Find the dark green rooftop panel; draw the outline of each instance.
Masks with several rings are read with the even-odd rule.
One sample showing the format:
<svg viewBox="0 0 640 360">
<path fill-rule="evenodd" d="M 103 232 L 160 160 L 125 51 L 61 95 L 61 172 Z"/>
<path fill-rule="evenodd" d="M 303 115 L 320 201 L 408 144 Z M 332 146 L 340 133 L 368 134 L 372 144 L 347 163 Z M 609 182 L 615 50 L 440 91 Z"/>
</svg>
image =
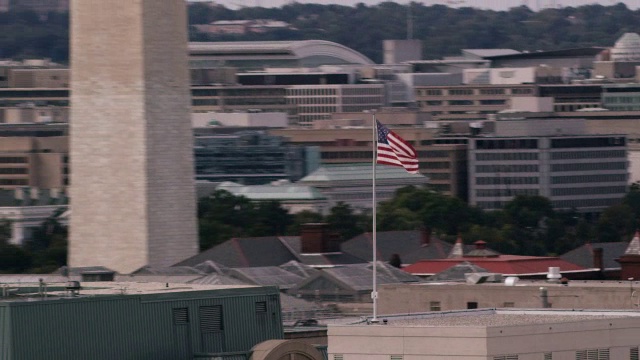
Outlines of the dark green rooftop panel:
<svg viewBox="0 0 640 360">
<path fill-rule="evenodd" d="M 248 351 L 256 344 L 266 340 L 283 338 L 279 293 L 277 287 L 218 286 L 147 283 L 106 283 L 82 283 L 79 296 L 72 296 L 64 291 L 48 292 L 46 298 L 36 293 L 29 297 L 8 298 L 0 301 L 0 360 L 82 359 L 191 360 L 194 354 L 210 354 Z"/>
</svg>

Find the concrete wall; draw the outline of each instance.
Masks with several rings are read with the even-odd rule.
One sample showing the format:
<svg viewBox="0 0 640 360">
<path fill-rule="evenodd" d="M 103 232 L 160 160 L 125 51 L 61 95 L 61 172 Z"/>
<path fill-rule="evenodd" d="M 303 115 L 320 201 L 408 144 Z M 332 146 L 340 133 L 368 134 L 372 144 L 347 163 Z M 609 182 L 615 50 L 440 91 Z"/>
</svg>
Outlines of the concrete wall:
<svg viewBox="0 0 640 360">
<path fill-rule="evenodd" d="M 501 308 L 505 307 L 528 308 L 543 308 L 543 302 L 540 287 L 547 287 L 548 301 L 553 309 L 640 309 L 640 282 L 636 281 L 632 283 L 625 281 L 607 283 L 575 281 L 563 286 L 541 282 L 518 286 L 506 286 L 499 284 L 469 285 L 462 284 L 450 285 L 381 285 L 379 289 L 379 314 L 397 314 L 430 311 L 433 304 L 437 303 L 442 311 L 452 310 L 467 309 L 468 303 L 472 302 L 477 303 L 478 308 Z"/>
<path fill-rule="evenodd" d="M 328 339 L 329 358 L 336 354 L 341 354 L 345 360 L 388 360 L 391 355 L 402 355 L 404 360 L 435 360 L 449 357 L 462 360 L 484 360 L 503 355 L 518 355 L 519 360 L 541 360 L 545 353 L 551 352 L 554 360 L 576 360 L 576 350 L 597 349 L 609 349 L 610 359 L 622 359 L 629 358 L 630 347 L 637 347 L 640 330 L 640 318 L 614 318 L 601 320 L 597 319 L 591 320 L 580 319 L 536 324 L 523 324 L 507 326 L 417 326 L 408 327 L 388 325 L 368 325 L 350 326 L 330 325 L 328 329 Z"/>
<path fill-rule="evenodd" d="M 190 121 L 189 80 L 187 61 L 186 7 L 184 2 L 172 0 L 117 0 L 106 2 L 99 0 L 73 0 L 71 6 L 71 94 L 71 153 L 72 185 L 70 189 L 71 206 L 73 213 L 70 230 L 69 265 L 73 267 L 101 265 L 122 273 L 129 273 L 143 266 L 169 266 L 198 252 L 195 210 L 192 141 Z"/>
</svg>

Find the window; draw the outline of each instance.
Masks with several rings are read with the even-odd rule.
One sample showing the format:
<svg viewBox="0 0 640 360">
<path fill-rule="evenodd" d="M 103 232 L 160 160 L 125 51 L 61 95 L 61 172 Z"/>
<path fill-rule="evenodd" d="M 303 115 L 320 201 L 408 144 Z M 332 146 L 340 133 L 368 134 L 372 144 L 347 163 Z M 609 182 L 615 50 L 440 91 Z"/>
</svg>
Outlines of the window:
<svg viewBox="0 0 640 360">
<path fill-rule="evenodd" d="M 477 309 L 478 307 L 478 303 L 476 302 L 467 302 L 467 309 Z"/>
<path fill-rule="evenodd" d="M 494 355 L 493 360 L 518 360 L 518 355 L 515 355 L 511 354 L 513 355 L 509 355 L 495 356 Z"/>
<path fill-rule="evenodd" d="M 515 303 L 513 302 L 504 302 L 503 305 L 504 308 L 511 308 L 515 307 Z"/>
<path fill-rule="evenodd" d="M 403 360 L 403 355 L 390 355 L 390 360 Z"/>
<path fill-rule="evenodd" d="M 430 304 L 430 311 L 441 311 L 441 305 L 439 301 L 431 301 Z"/>
</svg>

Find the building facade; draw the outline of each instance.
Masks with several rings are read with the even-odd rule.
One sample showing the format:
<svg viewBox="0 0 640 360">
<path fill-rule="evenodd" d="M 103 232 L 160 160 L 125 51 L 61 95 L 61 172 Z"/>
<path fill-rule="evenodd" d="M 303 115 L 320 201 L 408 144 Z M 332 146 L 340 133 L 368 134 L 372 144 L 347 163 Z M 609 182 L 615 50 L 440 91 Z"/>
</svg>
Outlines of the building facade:
<svg viewBox="0 0 640 360">
<path fill-rule="evenodd" d="M 640 319 L 635 311 L 590 311 L 586 312 L 517 310 L 509 309 L 488 309 L 453 312 L 446 314 L 423 313 L 383 317 L 380 323 L 361 323 L 328 325 L 328 349 L 330 358 L 348 360 L 365 360 L 401 359 L 424 360 L 455 358 L 470 360 L 585 360 L 589 359 L 608 360 L 636 359 L 638 355 L 638 342 L 635 337 L 640 336 Z"/>
<path fill-rule="evenodd" d="M 297 181 L 319 166 L 318 160 L 312 161 L 319 156 L 317 149 L 298 145 L 290 145 L 285 143 L 282 137 L 268 135 L 262 131 L 251 131 L 247 130 L 231 134 L 224 134 L 196 136 L 194 150 L 196 179 L 216 182 L 229 181 L 247 185 L 265 184 L 273 181 L 285 179 L 292 181 Z"/>
<path fill-rule="evenodd" d="M 539 119 L 537 120 L 498 120 L 495 125 L 501 127 L 496 132 L 503 135 L 475 137 L 469 139 L 469 203 L 488 210 L 499 209 L 517 195 L 539 195 L 548 198 L 556 210 L 575 210 L 588 213 L 602 211 L 608 207 L 620 203 L 627 192 L 628 176 L 628 168 L 626 135 L 576 135 L 582 132 L 582 121 L 565 121 L 561 124 L 555 119 Z M 535 136 L 515 136 L 528 133 Z M 569 130 L 570 125 L 578 126 Z"/>
</svg>

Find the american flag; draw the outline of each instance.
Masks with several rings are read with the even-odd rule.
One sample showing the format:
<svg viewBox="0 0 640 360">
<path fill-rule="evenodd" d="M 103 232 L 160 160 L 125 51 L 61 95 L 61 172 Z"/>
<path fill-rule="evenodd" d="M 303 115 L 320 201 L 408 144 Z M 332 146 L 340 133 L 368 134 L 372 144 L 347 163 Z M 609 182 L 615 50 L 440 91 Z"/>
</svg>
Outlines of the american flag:
<svg viewBox="0 0 640 360">
<path fill-rule="evenodd" d="M 414 148 L 402 138 L 376 120 L 377 131 L 378 135 L 376 163 L 381 164 L 403 167 L 407 172 L 415 174 L 418 173 L 418 163 L 417 154 Z"/>
</svg>

